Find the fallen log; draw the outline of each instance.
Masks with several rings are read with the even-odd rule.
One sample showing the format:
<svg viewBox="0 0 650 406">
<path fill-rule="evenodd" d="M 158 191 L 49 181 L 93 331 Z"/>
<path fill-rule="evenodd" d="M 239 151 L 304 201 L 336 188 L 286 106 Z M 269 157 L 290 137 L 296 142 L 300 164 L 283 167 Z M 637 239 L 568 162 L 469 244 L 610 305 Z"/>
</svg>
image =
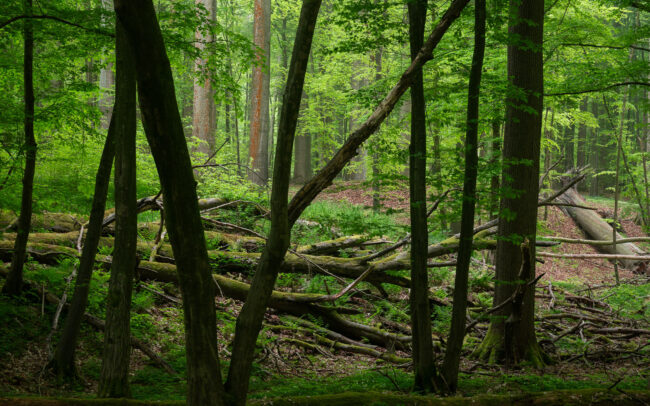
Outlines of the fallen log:
<svg viewBox="0 0 650 406">
<path fill-rule="evenodd" d="M 584 230 L 589 238 L 595 240 L 608 240 L 612 238 L 613 232 L 612 226 L 596 213 L 594 211 L 572 206 L 562 206 L 561 209 L 575 220 L 579 227 Z M 616 259 L 626 268 L 631 270 L 635 270 L 640 267 L 643 262 L 647 262 L 648 259 L 639 258 L 634 257 L 644 252 L 637 246 L 629 242 L 615 245 L 595 245 L 596 248 L 603 253 L 622 256 Z M 561 195 L 557 197 L 557 201 L 574 205 L 586 205 L 585 201 L 574 188 L 569 188 Z M 617 235 L 617 239 L 623 238 Z"/>
</svg>

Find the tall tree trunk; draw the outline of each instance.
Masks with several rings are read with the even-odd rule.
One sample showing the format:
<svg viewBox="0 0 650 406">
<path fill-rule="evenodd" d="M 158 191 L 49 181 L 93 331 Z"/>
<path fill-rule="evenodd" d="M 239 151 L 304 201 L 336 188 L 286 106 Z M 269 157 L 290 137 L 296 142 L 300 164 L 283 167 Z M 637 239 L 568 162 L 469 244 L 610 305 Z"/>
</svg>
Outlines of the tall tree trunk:
<svg viewBox="0 0 650 406">
<path fill-rule="evenodd" d="M 566 130 L 564 138 L 564 157 L 565 171 L 571 171 L 575 166 L 574 156 L 575 154 L 575 124 L 571 124 L 565 128 Z"/>
<path fill-rule="evenodd" d="M 254 25 L 253 42 L 261 51 L 257 57 L 257 64 L 253 66 L 251 88 L 250 125 L 250 137 L 249 158 L 251 167 L 248 177 L 251 182 L 261 185 L 266 184 L 268 179 L 269 155 L 268 147 L 270 126 L 269 125 L 270 79 L 270 28 L 271 0 L 254 0 Z"/>
<path fill-rule="evenodd" d="M 90 283 L 99 241 L 101 234 L 108 189 L 115 151 L 114 135 L 115 131 L 115 121 L 112 117 L 96 176 L 95 187 L 89 221 L 78 270 L 71 304 L 66 317 L 62 332 L 52 359 L 49 364 L 60 381 L 76 377 L 76 373 L 74 361 L 77 341 L 83 316 L 87 306 Z"/>
<path fill-rule="evenodd" d="M 24 81 L 24 135 L 25 167 L 22 182 L 21 210 L 17 226 L 17 236 L 15 241 L 9 274 L 1 292 L 10 295 L 18 295 L 22 292 L 23 278 L 23 270 L 26 253 L 26 248 L 31 225 L 32 209 L 32 198 L 36 159 L 37 147 L 34 132 L 34 106 L 33 67 L 33 53 L 34 45 L 32 20 L 27 18 L 23 20 L 24 54 L 24 63 L 23 67 Z M 24 15 L 32 15 L 32 0 L 23 0 Z"/>
<path fill-rule="evenodd" d="M 589 192 L 592 196 L 597 196 L 599 193 L 599 177 L 596 175 L 599 173 L 600 163 L 601 147 L 599 143 L 599 134 L 598 125 L 591 130 L 590 151 L 590 165 L 594 173 L 590 180 L 589 187 L 590 185 Z M 597 99 L 593 98 L 591 104 L 592 115 L 598 120 L 599 112 L 599 107 L 597 101 Z"/>
<path fill-rule="evenodd" d="M 246 301 L 237 320 L 230 367 L 226 385 L 226 389 L 236 405 L 245 405 L 255 346 L 266 308 L 272 292 L 279 269 L 289 245 L 291 228 L 288 218 L 288 190 L 291 172 L 292 152 L 305 76 L 310 53 L 313 35 L 320 6 L 322 0 L 304 0 L 299 21 L 280 114 L 276 158 L 274 168 L 271 201 L 271 227 L 266 245 L 257 267 Z"/>
<path fill-rule="evenodd" d="M 192 136 L 196 138 L 200 142 L 197 151 L 208 156 L 215 150 L 216 111 L 215 106 L 214 94 L 209 73 L 205 71 L 206 60 L 198 58 L 194 62 L 194 69 L 197 76 L 194 80 L 193 91 L 193 117 Z M 211 22 L 214 22 L 216 18 L 216 0 L 196 0 L 196 5 L 203 5 L 207 11 Z M 202 52 L 206 46 L 205 44 L 214 40 L 211 34 L 206 35 L 198 28 L 195 33 L 196 47 Z"/>
<path fill-rule="evenodd" d="M 172 73 L 164 42 L 151 0 L 132 1 L 124 0 L 115 0 L 115 10 L 126 31 L 135 56 L 138 96 L 145 132 L 156 164 L 163 192 L 165 218 L 171 244 L 176 262 L 183 303 L 186 346 L 188 391 L 186 404 L 194 406 L 224 405 L 224 393 L 217 347 L 216 320 L 214 302 L 215 287 L 209 263 L 190 158 L 176 100 Z"/>
<path fill-rule="evenodd" d="M 489 216 L 490 220 L 496 219 L 498 214 L 500 180 L 494 168 L 497 166 L 500 161 L 501 149 L 501 133 L 500 128 L 501 128 L 499 120 L 492 120 L 492 131 L 491 152 L 490 163 L 494 174 L 491 176 L 490 183 L 490 214 Z"/>
<path fill-rule="evenodd" d="M 99 101 L 99 108 L 102 113 L 101 124 L 102 129 L 108 129 L 112 118 L 112 111 L 114 103 L 114 96 L 115 76 L 113 70 L 113 62 L 107 62 L 105 66 L 100 69 L 99 82 L 99 86 L 102 90 L 102 94 Z M 108 14 L 112 8 L 112 0 L 101 0 L 101 6 Z M 106 27 L 110 26 L 109 22 L 102 18 L 102 25 Z"/>
<path fill-rule="evenodd" d="M 427 271 L 427 252 L 428 242 L 426 194 L 426 118 L 422 68 L 420 67 L 414 72 L 411 82 L 411 137 L 409 152 L 410 219 L 411 225 L 411 283 L 409 300 L 413 335 L 412 354 L 414 369 L 414 387 L 416 391 L 428 393 L 437 390 L 437 374 L 434 361 L 429 300 L 429 287 Z M 427 0 L 416 0 L 408 3 L 410 55 L 413 61 L 416 57 L 423 44 L 427 10 Z"/>
<path fill-rule="evenodd" d="M 465 167 L 460 238 L 456 269 L 454 289 L 451 327 L 442 369 L 448 391 L 455 392 L 457 388 L 460 357 L 465 335 L 469 268 L 472 252 L 472 248 L 476 194 L 476 186 L 478 167 L 478 138 L 480 86 L 485 48 L 486 10 L 485 0 L 475 0 L 475 40 L 472 64 L 469 81 L 467 116 L 467 127 L 465 143 Z"/>
<path fill-rule="evenodd" d="M 379 211 L 381 206 L 380 189 L 380 178 L 381 174 L 379 162 L 379 152 L 374 151 L 371 158 L 372 158 L 371 168 L 372 172 L 372 206 L 374 211 Z M 376 52 L 374 57 L 375 67 L 375 81 L 378 82 L 383 78 L 382 65 L 383 47 L 379 47 Z M 422 38 L 424 35 L 424 30 L 422 33 Z M 424 131 L 426 132 L 426 127 Z"/>
<path fill-rule="evenodd" d="M 137 214 L 136 207 L 136 168 L 135 147 L 136 125 L 136 82 L 133 56 L 123 25 L 117 19 L 116 24 L 116 103 L 114 111 L 115 139 L 115 212 L 116 216 L 114 252 L 106 304 L 106 327 L 104 337 L 104 349 L 98 391 L 99 397 L 121 398 L 131 396 L 128 381 L 131 344 L 130 323 L 130 314 L 133 280 L 136 263 Z"/>
<path fill-rule="evenodd" d="M 583 122 L 579 125 L 577 137 L 576 160 L 576 166 L 580 168 L 585 166 L 587 162 L 587 129 L 586 124 Z M 580 106 L 580 111 L 585 114 L 588 110 L 588 104 L 589 98 L 585 97 L 582 102 Z M 578 186 L 579 191 L 584 191 L 584 183 L 586 182 L 581 182 Z"/>
<path fill-rule="evenodd" d="M 534 278 L 534 252 L 536 232 L 539 180 L 539 165 L 543 84 L 543 67 L 542 48 L 544 5 L 543 0 L 511 0 L 509 30 L 512 43 L 508 45 L 508 74 L 513 86 L 524 94 L 525 98 L 509 99 L 507 103 L 506 124 L 503 152 L 504 167 L 502 173 L 502 186 L 517 193 L 502 196 L 499 217 L 494 305 L 498 305 L 511 297 L 520 278 L 525 279 L 521 283 L 527 283 Z M 528 359 L 537 367 L 545 364 L 544 355 L 536 340 L 534 328 L 534 286 L 525 290 L 522 303 L 514 306 L 512 302 L 497 312 L 482 343 L 477 350 L 477 355 L 492 362 L 517 363 Z M 529 241 L 530 252 L 525 255 L 526 261 L 522 261 L 522 250 L 525 240 Z"/>
</svg>

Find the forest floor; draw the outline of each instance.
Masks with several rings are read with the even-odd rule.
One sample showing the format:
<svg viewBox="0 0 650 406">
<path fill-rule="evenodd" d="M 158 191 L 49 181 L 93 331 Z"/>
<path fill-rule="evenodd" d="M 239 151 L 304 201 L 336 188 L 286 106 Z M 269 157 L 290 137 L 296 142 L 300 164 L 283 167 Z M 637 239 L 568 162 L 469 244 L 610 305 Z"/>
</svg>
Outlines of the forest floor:
<svg viewBox="0 0 650 406">
<path fill-rule="evenodd" d="M 621 269 L 622 286 L 614 286 L 613 264 L 605 260 L 546 259 L 536 270 L 544 275 L 537 286 L 538 339 L 555 362 L 541 370 L 525 365 L 510 369 L 473 360 L 470 354 L 485 333 L 486 323 L 481 323 L 467 338 L 461 368 L 459 393 L 463 396 L 590 388 L 630 390 L 650 390 L 648 335 L 622 334 L 613 337 L 602 334 L 589 334 L 581 328 L 564 337 L 560 334 L 575 324 L 576 318 L 562 321 L 553 314 L 582 311 L 580 318 L 603 318 L 601 329 L 610 326 L 608 319 L 625 320 L 625 325 L 648 331 L 650 326 L 650 282 L 648 276 Z M 259 341 L 250 394 L 253 399 L 348 392 L 385 391 L 393 393 L 409 393 L 412 377 L 409 363 L 388 363 L 376 357 L 349 353 L 326 345 L 303 345 L 307 340 L 280 312 L 269 310 Z M 84 382 L 60 387 L 44 368 L 57 337 L 48 338 L 54 307 L 44 303 L 35 292 L 18 302 L 0 296 L 0 396 L 44 396 L 91 397 L 95 390 L 101 364 L 102 334 L 84 325 L 80 344 L 78 366 Z M 139 350 L 132 353 L 132 394 L 138 399 L 181 400 L 185 392 L 182 312 L 179 306 L 136 289 L 132 322 L 134 334 L 147 342 L 181 374 L 175 377 L 157 369 Z M 386 320 L 407 324 L 408 318 L 404 304 L 408 296 L 407 290 L 389 288 L 390 300 L 371 295 L 349 299 L 364 312 L 358 317 L 367 324 L 383 326 Z M 492 271 L 487 253 L 476 253 L 472 274 L 470 306 L 479 310 L 491 307 Z M 333 185 L 318 199 L 337 206 L 372 207 L 372 194 L 361 185 L 346 183 Z M 242 305 L 238 300 L 217 297 L 220 354 L 226 368 L 237 313 Z M 583 238 L 583 234 L 572 220 L 555 207 L 549 207 L 546 220 L 544 210 L 540 210 L 541 235 Z M 407 190 L 382 193 L 382 205 L 400 228 L 409 220 Z M 327 288 L 327 278 L 315 276 L 310 281 L 299 275 L 287 274 L 279 277 L 278 288 L 311 292 Z M 453 283 L 453 268 L 433 268 L 431 274 L 434 293 L 443 301 L 449 297 Z M 436 306 L 432 311 L 434 335 L 442 338 L 438 345 L 444 345 L 450 317 L 450 306 Z M 36 278 L 46 270 L 43 265 L 30 262 L 26 273 L 44 285 L 60 286 L 65 270 Z M 97 296 L 91 297 L 90 309 L 101 312 L 107 274 L 96 273 Z M 563 304 L 576 295 L 581 295 L 605 306 L 568 307 Z M 564 244 L 553 249 L 566 253 L 597 253 L 589 246 Z M 629 237 L 646 235 L 630 218 L 622 221 L 623 232 Z M 612 211 L 606 201 L 589 201 L 605 214 Z M 393 349 L 397 356 L 408 358 L 409 354 L 403 349 Z M 158 289 L 175 292 L 168 286 L 161 284 Z"/>
</svg>

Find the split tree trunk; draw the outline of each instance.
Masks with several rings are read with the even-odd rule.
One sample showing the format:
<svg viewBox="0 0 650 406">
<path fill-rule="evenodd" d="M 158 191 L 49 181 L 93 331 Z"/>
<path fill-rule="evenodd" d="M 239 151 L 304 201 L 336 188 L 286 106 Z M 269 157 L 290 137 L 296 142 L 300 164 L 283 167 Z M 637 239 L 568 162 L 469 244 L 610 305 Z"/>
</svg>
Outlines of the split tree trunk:
<svg viewBox="0 0 650 406">
<path fill-rule="evenodd" d="M 193 406 L 212 406 L 224 404 L 224 393 L 217 347 L 216 321 L 214 299 L 214 288 L 197 200 L 196 185 L 176 99 L 171 66 L 165 50 L 165 46 L 152 1 L 141 1 L 115 0 L 115 10 L 126 31 L 135 59 L 138 87 L 138 95 L 144 128 L 157 168 L 163 192 L 165 217 L 170 240 L 176 259 L 180 287 L 182 292 L 186 341 L 188 391 L 187 404 Z"/>
</svg>

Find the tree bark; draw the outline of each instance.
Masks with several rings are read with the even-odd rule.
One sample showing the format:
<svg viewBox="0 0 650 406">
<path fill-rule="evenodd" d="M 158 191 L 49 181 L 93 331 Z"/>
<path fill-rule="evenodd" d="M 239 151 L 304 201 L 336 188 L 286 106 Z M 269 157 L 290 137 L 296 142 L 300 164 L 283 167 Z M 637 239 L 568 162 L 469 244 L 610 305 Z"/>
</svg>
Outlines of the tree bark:
<svg viewBox="0 0 650 406">
<path fill-rule="evenodd" d="M 536 233 L 539 181 L 539 167 L 543 81 L 543 62 L 542 49 L 544 4 L 543 0 L 531 0 L 527 1 L 511 0 L 509 28 L 511 42 L 508 46 L 508 75 L 518 97 L 511 95 L 507 101 L 506 124 L 503 151 L 504 167 L 502 173 L 502 183 L 505 193 L 501 200 L 498 233 L 494 305 L 498 305 L 510 298 L 515 290 L 522 264 L 521 243 L 528 239 L 532 259 L 529 267 L 523 275 L 527 277 L 521 284 L 534 279 L 534 249 Z M 504 362 L 508 364 L 515 364 L 528 359 L 536 366 L 544 366 L 544 356 L 536 340 L 534 328 L 534 289 L 526 289 L 517 319 L 512 321 L 516 328 L 506 328 L 505 319 L 514 311 L 511 303 L 496 313 L 497 317 L 492 320 L 487 334 L 477 351 L 477 355 L 492 362 Z"/>
<path fill-rule="evenodd" d="M 95 188 L 88 227 L 76 279 L 73 296 L 63 329 L 52 360 L 49 365 L 53 369 L 59 380 L 69 379 L 76 376 L 74 360 L 77 341 L 82 320 L 87 305 L 90 283 L 99 241 L 101 234 L 108 188 L 115 151 L 114 137 L 115 131 L 115 123 L 112 118 L 108 132 L 96 176 Z"/>
<path fill-rule="evenodd" d="M 451 326 L 442 369 L 447 390 L 452 393 L 456 392 L 458 383 L 458 375 L 461 352 L 466 332 L 467 303 L 469 268 L 472 252 L 475 207 L 476 201 L 476 187 L 478 167 L 478 138 L 480 86 L 482 73 L 485 44 L 486 18 L 486 9 L 485 0 L 475 0 L 475 21 L 474 26 L 475 40 L 472 64 L 469 81 L 467 116 L 467 128 L 465 142 L 465 165 L 460 242 L 458 251 L 454 289 Z"/>
<path fill-rule="evenodd" d="M 437 389 L 437 373 L 434 362 L 430 313 L 428 297 L 427 251 L 428 241 L 426 195 L 426 118 L 422 68 L 420 67 L 415 70 L 411 79 L 411 139 L 409 151 L 410 220 L 411 226 L 411 281 L 409 302 L 413 339 L 414 389 L 419 392 L 430 393 Z M 417 0 L 408 3 L 410 55 L 413 61 L 422 47 L 427 11 L 427 0 Z"/>
<path fill-rule="evenodd" d="M 249 162 L 251 166 L 248 176 L 250 181 L 259 185 L 265 185 L 268 179 L 269 155 L 268 146 L 270 129 L 269 124 L 270 80 L 270 24 L 271 0 L 254 0 L 254 22 L 253 43 L 258 48 L 257 61 L 252 70 L 250 118 L 250 133 Z"/>
<path fill-rule="evenodd" d="M 163 192 L 165 216 L 171 244 L 175 255 L 183 301 L 186 342 L 188 391 L 186 404 L 200 406 L 222 405 L 224 392 L 217 349 L 216 320 L 214 302 L 214 288 L 197 200 L 196 187 L 178 108 L 170 64 L 152 2 L 148 0 L 133 1 L 115 0 L 115 10 L 126 31 L 135 59 L 139 103 L 146 135 L 157 167 Z"/>
<path fill-rule="evenodd" d="M 193 88 L 193 119 L 192 134 L 200 143 L 196 151 L 208 156 L 214 151 L 215 147 L 216 111 L 215 107 L 214 94 L 211 83 L 210 75 L 205 68 L 206 60 L 198 58 L 194 62 L 195 77 Z M 205 43 L 213 41 L 213 35 L 206 35 L 198 28 L 195 34 L 196 46 L 200 51 L 204 51 L 206 47 Z M 196 0 L 196 5 L 203 5 L 208 13 L 210 21 L 214 22 L 216 18 L 216 7 L 215 0 Z"/>
<path fill-rule="evenodd" d="M 133 280 L 136 262 L 137 213 L 136 208 L 136 168 L 135 147 L 136 125 L 136 82 L 133 55 L 122 24 L 117 19 L 116 24 L 116 101 L 114 110 L 115 140 L 115 202 L 116 224 L 114 255 L 106 303 L 106 324 L 102 365 L 98 388 L 99 397 L 117 398 L 130 397 L 130 390 L 128 380 L 131 343 L 130 324 L 130 314 Z"/>
<path fill-rule="evenodd" d="M 275 283 L 279 269 L 289 245 L 291 225 L 288 220 L 288 190 L 291 172 L 292 151 L 304 82 L 313 36 L 320 7 L 322 0 L 305 0 L 302 7 L 293 49 L 279 120 L 276 158 L 274 168 L 271 201 L 271 227 L 266 245 L 254 276 L 249 294 L 237 320 L 231 362 L 225 389 L 233 400 L 233 404 L 244 406 L 246 399 L 255 346 L 265 311 Z"/>
<path fill-rule="evenodd" d="M 10 295 L 19 295 L 22 289 L 23 279 L 23 270 L 26 253 L 26 247 L 31 226 L 32 208 L 32 199 L 35 169 L 37 148 L 34 132 L 34 111 L 33 58 L 34 42 L 32 21 L 29 17 L 23 20 L 24 54 L 23 66 L 24 84 L 24 130 L 25 140 L 24 144 L 25 156 L 25 167 L 22 182 L 21 210 L 18 222 L 17 232 L 9 275 L 1 292 Z M 32 14 L 32 0 L 23 0 L 24 13 L 28 16 Z"/>
</svg>

